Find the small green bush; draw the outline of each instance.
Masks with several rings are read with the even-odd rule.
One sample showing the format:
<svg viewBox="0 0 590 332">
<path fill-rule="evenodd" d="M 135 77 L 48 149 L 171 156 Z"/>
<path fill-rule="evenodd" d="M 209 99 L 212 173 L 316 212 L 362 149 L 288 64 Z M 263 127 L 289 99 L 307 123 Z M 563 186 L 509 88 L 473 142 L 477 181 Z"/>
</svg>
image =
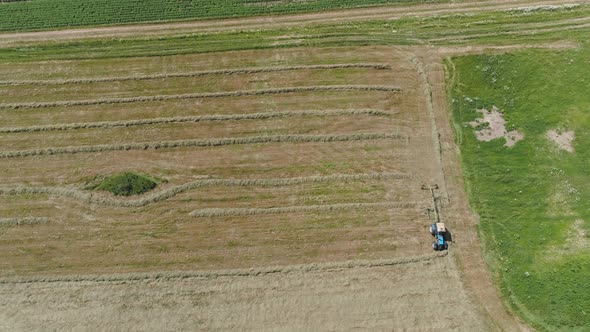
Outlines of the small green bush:
<svg viewBox="0 0 590 332">
<path fill-rule="evenodd" d="M 157 184 L 156 180 L 146 176 L 130 172 L 124 172 L 126 173 L 117 174 L 106 178 L 99 184 L 94 189 L 108 191 L 118 196 L 125 196 L 138 195 L 154 189 Z"/>
</svg>

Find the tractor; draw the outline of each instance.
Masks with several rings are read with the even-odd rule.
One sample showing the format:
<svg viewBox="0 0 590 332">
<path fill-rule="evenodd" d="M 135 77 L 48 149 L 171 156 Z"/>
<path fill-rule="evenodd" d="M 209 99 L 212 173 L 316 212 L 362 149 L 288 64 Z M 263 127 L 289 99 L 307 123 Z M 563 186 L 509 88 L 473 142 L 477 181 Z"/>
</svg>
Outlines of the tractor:
<svg viewBox="0 0 590 332">
<path fill-rule="evenodd" d="M 448 245 L 447 238 L 450 242 L 450 234 L 447 230 L 444 223 L 441 222 L 440 217 L 438 206 L 439 199 L 436 195 L 434 191 L 435 189 L 439 189 L 438 185 L 430 186 L 423 185 L 422 188 L 424 190 L 429 190 L 431 194 L 433 203 L 432 209 L 428 209 L 428 212 L 434 212 L 435 222 L 429 225 L 429 230 L 431 235 L 435 237 L 435 241 L 432 242 L 432 248 L 436 251 L 448 250 Z"/>
<path fill-rule="evenodd" d="M 449 249 L 448 248 L 448 244 L 445 239 L 446 231 L 446 229 L 444 223 L 437 222 L 430 225 L 429 229 L 431 234 L 435 237 L 435 241 L 432 242 L 432 248 L 436 251 L 440 251 Z"/>
</svg>

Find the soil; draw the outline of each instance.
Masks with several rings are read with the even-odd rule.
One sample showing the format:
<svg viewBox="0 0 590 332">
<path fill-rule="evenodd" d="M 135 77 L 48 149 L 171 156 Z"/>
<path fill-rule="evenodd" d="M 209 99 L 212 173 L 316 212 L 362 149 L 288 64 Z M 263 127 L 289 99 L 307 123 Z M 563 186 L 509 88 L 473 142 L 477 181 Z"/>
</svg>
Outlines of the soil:
<svg viewBox="0 0 590 332">
<path fill-rule="evenodd" d="M 501 137 L 505 138 L 506 142 L 503 146 L 511 147 L 524 138 L 523 134 L 515 130 L 510 131 L 506 131 L 504 117 L 494 105 L 490 111 L 483 109 L 478 109 L 477 112 L 482 114 L 484 118 L 477 119 L 469 123 L 475 130 L 476 138 L 480 141 L 490 141 Z"/>
<path fill-rule="evenodd" d="M 548 131 L 546 135 L 548 139 L 555 143 L 557 147 L 568 152 L 573 153 L 574 149 L 572 144 L 576 134 L 572 131 L 558 131 L 553 129 Z"/>
</svg>

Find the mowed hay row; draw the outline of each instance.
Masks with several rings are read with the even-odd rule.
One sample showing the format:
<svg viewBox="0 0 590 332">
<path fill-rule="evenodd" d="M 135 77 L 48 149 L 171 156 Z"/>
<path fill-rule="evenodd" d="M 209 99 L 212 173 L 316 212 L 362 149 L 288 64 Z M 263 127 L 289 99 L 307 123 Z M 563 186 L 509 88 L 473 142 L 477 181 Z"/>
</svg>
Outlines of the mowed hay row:
<svg viewBox="0 0 590 332">
<path fill-rule="evenodd" d="M 400 180 L 412 178 L 408 175 L 396 173 L 368 173 L 366 174 L 354 174 L 350 175 L 344 174 L 320 176 L 285 178 L 255 179 L 205 179 L 193 181 L 182 185 L 172 187 L 139 199 L 132 200 L 122 199 L 117 199 L 94 194 L 94 193 L 73 188 L 55 187 L 18 187 L 6 188 L 0 187 L 0 194 L 13 196 L 20 195 L 40 194 L 61 197 L 73 198 L 83 202 L 100 205 L 119 207 L 141 207 L 168 199 L 187 191 L 199 188 L 216 186 L 231 187 L 271 187 L 290 186 L 304 184 L 332 182 L 346 182 L 376 180 Z"/>
<path fill-rule="evenodd" d="M 414 133 L 411 124 L 402 122 L 398 123 L 393 117 L 383 117 L 344 115 L 335 116 L 276 118 L 251 120 L 171 123 L 155 125 L 103 128 L 91 128 L 76 130 L 53 131 L 0 134 L 0 138 L 4 143 L 4 149 L 0 148 L 0 152 L 8 147 L 13 151 L 53 148 L 62 148 L 71 147 L 74 141 L 75 146 L 81 146 L 142 143 L 146 142 L 146 138 L 153 142 L 182 140 L 189 139 L 231 138 L 277 135 L 348 135 L 360 133 L 372 132 L 395 133 L 400 135 L 409 136 Z M 240 148 L 228 146 L 228 149 Z"/>
<path fill-rule="evenodd" d="M 57 148 L 50 148 L 30 150 L 12 151 L 0 152 L 0 159 L 36 156 L 87 153 L 92 153 L 112 151 L 147 150 L 150 149 L 164 149 L 182 147 L 210 147 L 232 145 L 272 143 L 294 143 L 317 142 L 335 142 L 358 141 L 387 139 L 388 140 L 409 140 L 409 137 L 397 134 L 377 133 L 358 133 L 360 134 L 340 135 L 277 135 L 231 138 L 197 139 L 153 142 L 101 145 Z"/>
<path fill-rule="evenodd" d="M 181 184 L 205 177 L 224 178 L 275 178 L 324 175 L 331 174 L 350 174 L 380 172 L 419 174 L 422 164 L 409 163 L 415 156 L 415 142 L 413 137 L 409 145 L 405 140 L 385 140 L 353 141 L 337 144 L 327 144 L 323 142 L 310 142 L 303 144 L 286 143 L 231 145 L 216 147 L 182 148 L 151 150 L 114 151 L 91 154 L 63 154 L 44 158 L 43 162 L 32 162 L 27 158 L 0 158 L 0 167 L 5 171 L 0 175 L 3 186 L 29 184 L 43 186 L 68 185 L 79 182 L 82 177 L 93 177 L 100 174 L 111 174 L 133 170 L 168 179 L 175 178 Z"/>
<path fill-rule="evenodd" d="M 64 60 L 18 63 L 0 63 L 0 76 L 6 80 L 54 80 L 58 79 L 105 77 L 160 74 L 170 72 L 186 72 L 205 71 L 215 69 L 231 69 L 305 65 L 361 63 L 390 64 L 396 69 L 406 69 L 403 56 L 387 47 L 372 46 L 360 48 L 356 47 L 306 48 L 291 48 L 287 49 L 279 48 L 203 53 L 195 53 L 150 57 L 118 58 L 115 63 L 112 59 L 102 58 L 80 60 Z M 35 67 L 35 71 L 30 70 L 31 66 Z"/>
<path fill-rule="evenodd" d="M 18 103 L 25 102 L 46 103 L 63 101 L 90 100 L 108 98 L 132 98 L 144 96 L 182 95 L 186 94 L 209 93 L 261 89 L 297 87 L 303 86 L 362 85 L 390 85 L 401 86 L 400 79 L 390 71 L 380 70 L 367 71 L 367 69 L 335 69 L 330 71 L 301 71 L 271 72 L 248 75 L 230 75 L 204 76 L 181 78 L 172 78 L 155 80 L 125 81 L 60 85 L 22 85 L 16 86 L 0 85 L 0 95 L 4 96 L 1 103 Z"/>
<path fill-rule="evenodd" d="M 223 92 L 200 93 L 173 95 L 165 95 L 145 96 L 118 98 L 107 98 L 84 100 L 45 102 L 15 103 L 8 103 L 0 104 L 0 109 L 44 108 L 55 107 L 65 107 L 95 105 L 110 104 L 117 104 L 143 102 L 148 102 L 172 100 L 210 98 L 232 97 L 253 96 L 276 94 L 307 92 L 338 91 L 371 91 L 394 92 L 400 92 L 401 88 L 395 86 L 373 85 L 323 85 L 321 86 L 312 86 L 292 87 L 250 90 L 227 91 Z"/>
<path fill-rule="evenodd" d="M 325 212 L 345 210 L 358 210 L 379 209 L 383 208 L 392 209 L 396 209 L 411 208 L 415 207 L 415 203 L 400 203 L 379 202 L 375 203 L 347 203 L 337 204 L 317 205 L 295 206 L 264 208 L 211 208 L 196 210 L 191 212 L 190 215 L 194 217 L 210 217 L 233 216 L 261 215 L 268 214 L 281 214 L 307 212 Z"/>
<path fill-rule="evenodd" d="M 404 97 L 401 93 L 354 91 L 343 92 L 337 91 L 328 91 L 320 93 L 308 92 L 301 93 L 248 96 L 236 98 L 190 99 L 181 99 L 169 101 L 143 102 L 124 104 L 109 104 L 72 107 L 2 110 L 2 127 L 26 127 L 34 125 L 48 125 L 64 123 L 79 122 L 126 121 L 130 120 L 187 116 L 247 114 L 253 113 L 310 110 L 357 109 L 375 109 L 399 111 L 407 108 L 400 105 Z"/>
<path fill-rule="evenodd" d="M 167 270 L 186 269 L 219 269 L 298 264 L 320 261 L 342 261 L 354 259 L 376 259 L 420 255 L 431 252 L 427 242 L 423 247 L 414 245 L 417 237 L 424 236 L 422 229 L 404 235 L 403 239 L 396 237 L 395 224 L 425 222 L 425 217 L 414 209 L 407 209 L 390 211 L 385 209 L 332 211 L 328 213 L 297 213 L 282 215 L 268 215 L 221 217 L 214 220 L 193 218 L 189 215 L 191 204 L 181 199 L 145 208 L 130 210 L 68 203 L 64 200 L 51 201 L 66 209 L 47 209 L 47 214 L 39 214 L 61 222 L 31 227 L 5 227 L 0 252 L 4 258 L 0 263 L 0 276 L 39 274 L 31 269 L 38 266 L 47 274 L 111 273 L 161 271 L 164 263 Z M 77 255 L 63 255 L 74 250 Z M 63 211 L 72 211 L 66 216 L 62 216 Z M 87 261 L 93 261 L 92 266 L 88 266 Z"/>
<path fill-rule="evenodd" d="M 370 260 L 351 260 L 340 262 L 317 263 L 279 266 L 274 266 L 254 268 L 204 271 L 181 271 L 159 272 L 135 273 L 103 275 L 78 275 L 56 276 L 44 276 L 4 278 L 0 279 L 0 284 L 39 283 L 70 282 L 107 282 L 130 281 L 183 279 L 192 278 L 201 278 L 212 279 L 220 277 L 251 277 L 262 276 L 272 274 L 282 274 L 321 271 L 344 269 L 379 267 L 390 266 L 415 263 L 429 261 L 447 256 L 447 251 L 427 255 L 386 259 Z"/>
<path fill-rule="evenodd" d="M 343 64 L 306 65 L 284 66 L 279 66 L 252 68 L 222 69 L 214 70 L 207 70 L 179 73 L 166 73 L 146 75 L 138 75 L 107 77 L 46 80 L 12 80 L 0 81 L 0 85 L 55 85 L 78 84 L 140 80 L 150 80 L 172 78 L 183 78 L 196 77 L 210 75 L 229 75 L 250 74 L 285 71 L 308 70 L 345 69 L 354 68 L 384 70 L 391 69 L 391 66 L 387 64 L 365 63 L 347 63 Z"/>
<path fill-rule="evenodd" d="M 130 120 L 93 122 L 85 123 L 73 123 L 49 125 L 6 128 L 0 128 L 0 133 L 42 132 L 43 131 L 60 131 L 81 129 L 127 127 L 149 125 L 194 122 L 232 121 L 243 120 L 255 120 L 279 118 L 303 116 L 330 116 L 353 115 L 389 116 L 393 113 L 374 109 L 340 109 L 338 110 L 315 110 L 285 111 L 243 114 L 235 114 L 223 115 L 219 114 L 213 115 L 191 116 L 185 116 L 161 118 Z"/>
<path fill-rule="evenodd" d="M 48 223 L 49 219 L 44 217 L 25 217 L 21 218 L 0 218 L 0 225 L 28 225 L 41 224 Z"/>
</svg>

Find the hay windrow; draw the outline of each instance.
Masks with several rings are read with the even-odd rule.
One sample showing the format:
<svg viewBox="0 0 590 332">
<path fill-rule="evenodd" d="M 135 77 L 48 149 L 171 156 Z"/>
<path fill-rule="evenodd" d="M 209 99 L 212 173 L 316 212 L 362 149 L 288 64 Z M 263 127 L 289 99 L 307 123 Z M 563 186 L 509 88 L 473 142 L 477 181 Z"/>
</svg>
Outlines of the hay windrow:
<svg viewBox="0 0 590 332">
<path fill-rule="evenodd" d="M 61 282 L 107 282 L 130 281 L 159 280 L 186 279 L 194 278 L 207 279 L 212 279 L 220 277 L 251 277 L 275 274 L 303 273 L 308 272 L 363 268 L 382 267 L 416 263 L 429 261 L 447 256 L 447 251 L 420 256 L 373 260 L 354 260 L 339 262 L 316 263 L 295 265 L 253 268 L 247 269 L 237 269 L 202 271 L 180 271 L 141 273 L 113 274 L 109 275 L 81 275 L 20 277 L 4 278 L 0 279 L 0 284 L 50 283 Z"/>
<path fill-rule="evenodd" d="M 295 206 L 264 208 L 211 208 L 196 210 L 191 212 L 190 215 L 194 217 L 209 217 L 232 216 L 266 215 L 271 214 L 297 213 L 302 212 L 323 212 L 349 210 L 361 210 L 385 208 L 394 209 L 407 208 L 411 208 L 416 205 L 413 203 L 399 203 L 380 202 L 376 203 L 350 203 L 323 205 Z"/>
<path fill-rule="evenodd" d="M 391 69 L 391 66 L 387 64 L 363 63 L 348 63 L 344 64 L 308 65 L 286 66 L 280 66 L 253 68 L 227 69 L 198 71 L 182 73 L 167 73 L 147 75 L 122 76 L 114 77 L 84 78 L 49 80 L 14 80 L 0 81 L 0 85 L 55 85 L 78 84 L 131 81 L 163 79 L 170 78 L 184 78 L 197 77 L 211 75 L 230 75 L 251 74 L 286 71 L 305 70 L 345 69 L 359 68 L 360 69 L 376 69 L 378 70 Z"/>
<path fill-rule="evenodd" d="M 98 195 L 91 192 L 80 190 L 75 188 L 57 187 L 22 187 L 4 188 L 0 187 L 0 194 L 5 195 L 22 195 L 31 194 L 48 195 L 60 197 L 72 198 L 86 203 L 106 206 L 121 207 L 141 207 L 168 199 L 187 191 L 199 188 L 216 186 L 235 187 L 275 187 L 305 184 L 329 182 L 344 182 L 393 179 L 406 179 L 410 177 L 409 175 L 394 173 L 368 173 L 348 175 L 342 174 L 326 176 L 315 176 L 305 177 L 283 178 L 251 179 L 205 179 L 193 181 L 157 192 L 141 198 L 132 200 L 120 199 Z"/>
<path fill-rule="evenodd" d="M 88 153 L 93 153 L 115 151 L 146 150 L 153 149 L 165 149 L 183 147 L 211 147 L 233 145 L 271 143 L 296 143 L 329 142 L 360 141 L 384 139 L 401 140 L 410 138 L 397 134 L 375 133 L 358 133 L 360 134 L 324 135 L 277 135 L 229 138 L 197 139 L 167 141 L 101 145 L 62 147 L 29 150 L 11 151 L 0 152 L 0 158 L 14 158 L 36 156 Z"/>
<path fill-rule="evenodd" d="M 48 222 L 48 218 L 42 217 L 26 217 L 22 218 L 0 218 L 0 225 L 30 225 L 47 223 Z"/>
<path fill-rule="evenodd" d="M 99 128 L 106 129 L 111 128 L 163 124 L 199 122 L 227 121 L 250 120 L 256 120 L 277 118 L 301 116 L 332 116 L 355 115 L 382 116 L 389 116 L 393 113 L 374 109 L 341 109 L 339 110 L 311 110 L 289 111 L 270 112 L 246 114 L 214 115 L 191 116 L 145 119 L 118 121 L 110 121 L 83 123 L 74 123 L 36 126 L 5 128 L 0 128 L 0 133 L 44 132 L 45 131 L 58 131 Z"/>
<path fill-rule="evenodd" d="M 279 88 L 248 90 L 244 90 L 206 93 L 198 93 L 175 95 L 161 95 L 132 97 L 114 98 L 107 98 L 83 100 L 58 101 L 46 102 L 10 103 L 0 104 L 0 109 L 17 109 L 28 108 L 33 109 L 40 108 L 81 106 L 111 104 L 117 104 L 141 102 L 149 102 L 173 100 L 209 98 L 232 97 L 255 96 L 289 93 L 308 92 L 337 91 L 369 91 L 398 92 L 402 90 L 398 87 L 394 86 L 370 85 L 324 85 L 320 86 L 308 86 Z"/>
</svg>

